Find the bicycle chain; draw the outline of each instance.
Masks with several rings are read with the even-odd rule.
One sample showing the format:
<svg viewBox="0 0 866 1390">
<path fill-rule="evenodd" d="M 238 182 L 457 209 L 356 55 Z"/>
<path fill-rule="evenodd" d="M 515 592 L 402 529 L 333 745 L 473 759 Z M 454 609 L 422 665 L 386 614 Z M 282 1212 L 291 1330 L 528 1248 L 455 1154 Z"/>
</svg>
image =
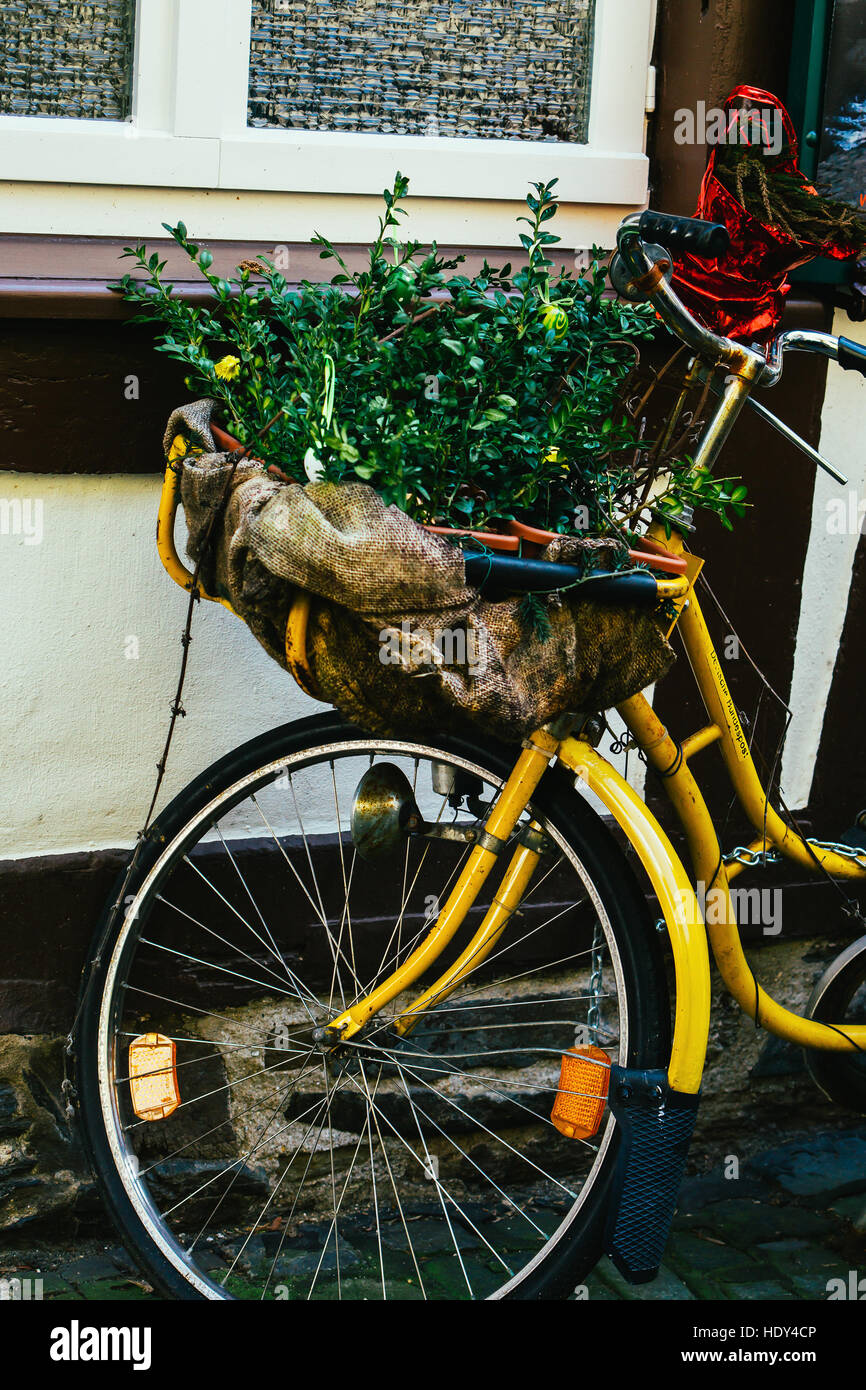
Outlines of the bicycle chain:
<svg viewBox="0 0 866 1390">
<path fill-rule="evenodd" d="M 753 850 L 745 846 L 738 846 L 723 856 L 723 862 L 727 865 L 736 861 L 750 868 L 783 861 L 785 856 L 774 848 L 762 851 Z M 806 838 L 805 843 L 815 849 L 831 852 L 854 863 L 866 871 L 866 849 L 852 846 L 840 842 L 824 841 L 813 838 Z"/>
<path fill-rule="evenodd" d="M 866 849 L 843 844 L 839 842 L 825 841 L 810 838 L 805 842 L 816 849 L 832 852 L 857 864 L 862 869 L 866 870 Z"/>
<path fill-rule="evenodd" d="M 779 862 L 785 857 L 777 850 L 773 848 L 761 851 L 753 850 L 746 846 L 736 846 L 733 850 L 723 856 L 723 861 L 725 865 L 736 862 L 749 867 L 754 867 Z"/>
</svg>

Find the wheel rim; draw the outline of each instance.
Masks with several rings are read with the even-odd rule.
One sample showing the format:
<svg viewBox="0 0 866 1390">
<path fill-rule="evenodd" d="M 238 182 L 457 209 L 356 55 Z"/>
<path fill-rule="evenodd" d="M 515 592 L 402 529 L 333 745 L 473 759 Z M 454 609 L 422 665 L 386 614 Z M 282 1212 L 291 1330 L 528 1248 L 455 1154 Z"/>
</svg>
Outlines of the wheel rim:
<svg viewBox="0 0 866 1390">
<path fill-rule="evenodd" d="M 866 1023 L 866 936 L 852 943 L 832 962 L 816 984 L 806 1006 L 805 1016 L 835 1027 Z M 861 1052 L 839 1052 L 805 1048 L 804 1055 L 807 1069 L 813 1081 L 829 1100 L 855 1113 L 866 1114 L 866 1056 Z"/>
<path fill-rule="evenodd" d="M 394 916 L 378 972 L 352 957 L 351 901 L 361 876 L 345 830 L 345 787 L 371 759 L 409 759 L 416 780 L 433 760 L 482 778 L 486 802 L 501 780 L 481 765 L 431 747 L 393 741 L 351 740 L 304 750 L 243 775 L 199 812 L 163 851 L 132 900 L 109 962 L 99 1015 L 98 1052 L 100 1107 L 114 1165 L 150 1242 L 196 1291 L 207 1297 L 502 1297 L 517 1288 L 567 1235 L 597 1179 L 612 1135 L 612 1120 L 589 1146 L 563 1139 L 548 1121 L 561 1054 L 586 1016 L 587 910 L 602 931 L 605 978 L 602 1037 L 614 1061 L 625 1062 L 629 1040 L 622 965 L 609 918 L 587 869 L 557 827 L 543 820 L 555 862 L 535 878 L 526 899 L 563 869 L 583 890 L 560 913 L 572 917 L 573 951 L 540 965 L 521 965 L 521 953 L 554 924 L 533 920 L 505 935 L 486 965 L 431 1011 L 430 1020 L 398 1042 L 381 1016 L 360 1044 L 323 1055 L 309 1036 L 418 938 L 406 895 L 426 886 L 416 860 L 429 861 L 429 844 L 409 843 L 399 873 L 401 909 Z M 334 846 L 350 910 L 332 915 L 316 871 L 303 882 L 289 875 L 295 895 L 330 939 L 331 979 L 325 991 L 320 960 L 311 988 L 239 871 L 232 897 L 205 858 L 209 843 L 229 874 L 252 841 L 249 802 L 270 827 L 276 855 L 292 838 L 270 819 L 261 794 L 283 777 L 296 807 L 302 779 L 329 767 L 342 834 Z M 151 952 L 167 953 L 154 925 L 154 906 L 218 953 L 229 942 L 235 953 L 219 962 L 202 948 L 173 951 L 180 973 L 217 974 L 228 989 L 260 989 L 269 1009 L 278 1006 L 282 1035 L 262 1032 L 262 1002 L 193 1007 L 184 989 L 153 989 Z M 136 1029 L 162 1029 L 176 1026 L 177 1068 L 186 1126 L 144 1122 L 130 1110 L 127 1046 Z M 207 917 L 173 900 L 173 876 L 180 865 L 210 903 Z M 289 856 L 312 868 L 318 835 L 303 825 Z M 455 876 L 463 859 L 437 846 L 437 867 Z M 204 1118 L 213 1093 L 225 1097 L 226 1119 Z M 271 1053 L 251 1067 L 249 1052 Z"/>
</svg>

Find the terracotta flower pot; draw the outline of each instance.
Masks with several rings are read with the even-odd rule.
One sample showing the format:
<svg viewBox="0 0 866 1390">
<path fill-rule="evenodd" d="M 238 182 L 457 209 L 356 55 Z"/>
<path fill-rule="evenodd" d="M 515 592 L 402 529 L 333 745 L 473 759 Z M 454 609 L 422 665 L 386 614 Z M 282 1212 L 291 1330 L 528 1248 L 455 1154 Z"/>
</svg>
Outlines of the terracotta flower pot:
<svg viewBox="0 0 866 1390">
<path fill-rule="evenodd" d="M 488 549 L 496 552 L 516 554 L 520 551 L 521 541 L 516 535 L 491 532 L 484 532 L 458 528 L 454 528 L 423 524 L 425 529 L 434 534 L 449 537 L 467 536 L 476 540 Z"/>
<path fill-rule="evenodd" d="M 687 562 L 685 558 L 676 556 L 665 550 L 663 546 L 647 537 L 642 537 L 639 542 L 640 549 L 628 549 L 628 556 L 636 563 L 641 563 L 652 569 L 664 570 L 676 574 L 686 574 Z M 556 534 L 512 520 L 509 524 L 509 529 L 527 546 L 532 546 L 536 554 L 554 540 L 559 538 Z"/>
<path fill-rule="evenodd" d="M 215 425 L 211 425 L 210 428 L 215 443 L 220 451 L 229 452 L 233 452 L 244 447 L 238 440 L 228 433 Z"/>
</svg>

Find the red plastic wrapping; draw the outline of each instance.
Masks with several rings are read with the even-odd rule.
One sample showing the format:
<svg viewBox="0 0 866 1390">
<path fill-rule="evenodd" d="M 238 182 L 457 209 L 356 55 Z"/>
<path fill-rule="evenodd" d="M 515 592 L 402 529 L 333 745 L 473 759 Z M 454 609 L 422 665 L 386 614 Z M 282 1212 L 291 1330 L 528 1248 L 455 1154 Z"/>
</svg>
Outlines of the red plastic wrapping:
<svg viewBox="0 0 866 1390">
<path fill-rule="evenodd" d="M 701 187 L 695 217 L 725 224 L 730 234 L 730 249 L 724 258 L 708 261 L 686 253 L 674 260 L 674 287 L 688 308 L 707 327 L 721 335 L 750 342 L 765 340 L 777 331 L 790 285 L 788 273 L 820 254 L 843 260 L 850 254 L 837 246 L 795 241 L 786 231 L 764 224 L 750 214 L 714 174 L 718 146 L 712 147 Z M 786 173 L 798 173 L 796 133 L 787 110 L 776 96 L 762 89 L 742 85 L 735 88 L 723 104 L 726 114 L 739 109 L 779 110 L 783 124 L 785 156 L 775 159 L 773 169 Z"/>
</svg>

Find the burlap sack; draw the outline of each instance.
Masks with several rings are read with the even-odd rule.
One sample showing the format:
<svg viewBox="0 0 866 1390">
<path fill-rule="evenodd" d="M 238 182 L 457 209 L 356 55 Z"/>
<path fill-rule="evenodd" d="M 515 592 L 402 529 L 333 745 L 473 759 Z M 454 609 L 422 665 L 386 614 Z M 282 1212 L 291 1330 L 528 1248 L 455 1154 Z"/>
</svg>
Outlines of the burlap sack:
<svg viewBox="0 0 866 1390">
<path fill-rule="evenodd" d="M 200 574 L 207 591 L 227 598 L 268 652 L 285 668 L 285 627 L 298 588 L 314 595 L 308 630 L 308 661 L 321 697 L 353 721 L 374 732 L 394 734 L 475 726 L 508 741 L 517 740 L 566 711 L 607 709 L 664 675 L 674 657 L 654 618 L 645 612 L 597 606 L 568 590 L 545 600 L 546 633 L 529 616 L 522 596 L 491 603 L 466 584 L 462 550 L 428 532 L 396 507 L 386 507 L 374 489 L 359 483 L 287 484 L 267 476 L 257 462 L 243 461 L 232 478 L 228 500 Z M 188 526 L 190 558 L 197 561 L 210 518 L 223 495 L 230 470 L 229 454 L 215 452 L 209 424 L 214 402 L 202 400 L 173 412 L 166 431 L 165 450 L 179 433 L 205 451 L 183 460 L 181 495 Z M 609 561 L 614 542 L 572 538 L 553 545 L 564 561 L 592 551 L 595 567 Z"/>
</svg>

